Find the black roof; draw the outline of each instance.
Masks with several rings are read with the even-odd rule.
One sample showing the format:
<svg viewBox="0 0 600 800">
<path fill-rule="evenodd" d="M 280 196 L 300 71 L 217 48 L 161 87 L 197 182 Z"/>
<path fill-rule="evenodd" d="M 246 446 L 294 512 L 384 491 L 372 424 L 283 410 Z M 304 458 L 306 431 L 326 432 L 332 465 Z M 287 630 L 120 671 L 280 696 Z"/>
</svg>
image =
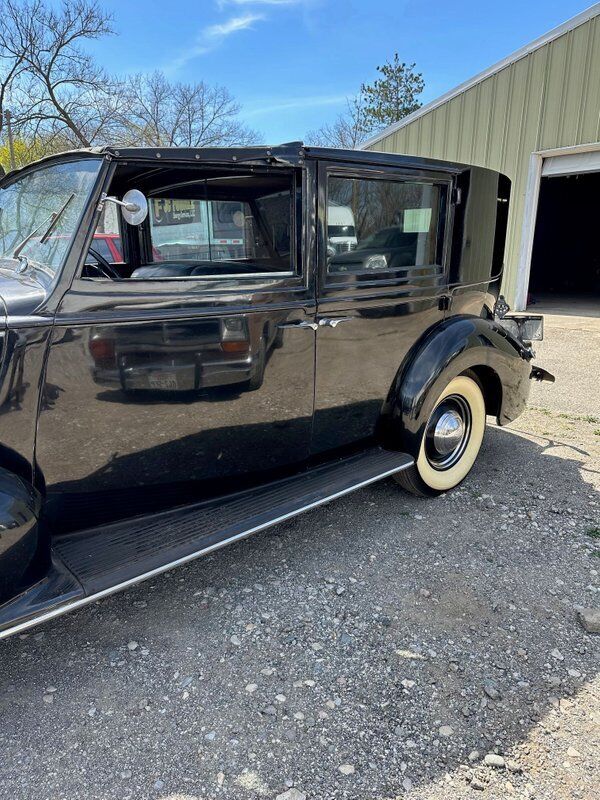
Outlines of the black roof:
<svg viewBox="0 0 600 800">
<path fill-rule="evenodd" d="M 81 157 L 106 156 L 119 160 L 151 161 L 155 163 L 165 160 L 170 162 L 211 163 L 235 162 L 240 163 L 260 163 L 285 164 L 298 167 L 308 159 L 321 159 L 351 163 L 387 166 L 410 167 L 424 169 L 441 169 L 447 172 L 460 172 L 470 167 L 468 165 L 414 156 L 365 150 L 340 149 L 308 146 L 299 141 L 272 146 L 264 145 L 233 147 L 187 148 L 171 147 L 163 148 L 106 146 L 68 151 L 40 159 L 36 164 Z M 21 170 L 14 170 L 11 177 Z M 28 169 L 33 165 L 28 165 L 24 169 Z"/>
</svg>

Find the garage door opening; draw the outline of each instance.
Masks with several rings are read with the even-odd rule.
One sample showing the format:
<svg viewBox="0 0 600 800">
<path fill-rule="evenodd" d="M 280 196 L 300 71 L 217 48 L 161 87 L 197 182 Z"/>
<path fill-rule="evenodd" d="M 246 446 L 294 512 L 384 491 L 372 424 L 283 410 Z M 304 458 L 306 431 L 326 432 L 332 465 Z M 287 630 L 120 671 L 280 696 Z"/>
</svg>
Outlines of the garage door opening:
<svg viewBox="0 0 600 800">
<path fill-rule="evenodd" d="M 600 171 L 568 175 L 542 177 L 541 182 L 531 264 L 528 299 L 528 306 L 552 304 L 595 306 L 600 305 Z"/>
</svg>

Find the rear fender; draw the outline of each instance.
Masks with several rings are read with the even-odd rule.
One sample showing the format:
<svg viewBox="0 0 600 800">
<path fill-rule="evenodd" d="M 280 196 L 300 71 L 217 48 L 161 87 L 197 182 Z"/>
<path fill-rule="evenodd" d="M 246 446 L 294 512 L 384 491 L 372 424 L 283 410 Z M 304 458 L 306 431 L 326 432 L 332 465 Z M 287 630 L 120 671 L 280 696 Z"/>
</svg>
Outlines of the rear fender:
<svg viewBox="0 0 600 800">
<path fill-rule="evenodd" d="M 496 416 L 499 424 L 504 425 L 518 417 L 527 403 L 532 352 L 494 321 L 475 316 L 456 316 L 441 322 L 428 332 L 415 346 L 400 369 L 391 391 L 387 408 L 388 435 L 393 444 L 416 456 L 418 452 L 426 423 L 441 392 L 452 379 L 467 370 L 480 371 L 488 412 Z"/>
</svg>

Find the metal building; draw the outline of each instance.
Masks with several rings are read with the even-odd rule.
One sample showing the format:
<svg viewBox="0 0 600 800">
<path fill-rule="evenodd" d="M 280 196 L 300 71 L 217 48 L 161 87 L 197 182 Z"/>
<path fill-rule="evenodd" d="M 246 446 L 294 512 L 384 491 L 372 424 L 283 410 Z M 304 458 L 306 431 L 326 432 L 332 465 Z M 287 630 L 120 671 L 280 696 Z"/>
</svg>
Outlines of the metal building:
<svg viewBox="0 0 600 800">
<path fill-rule="evenodd" d="M 511 306 L 522 311 L 529 303 L 560 297 L 564 303 L 584 298 L 600 303 L 600 2 L 596 4 L 373 137 L 362 146 L 370 149 L 426 156 L 487 166 L 507 174 L 512 182 L 503 289 Z"/>
</svg>

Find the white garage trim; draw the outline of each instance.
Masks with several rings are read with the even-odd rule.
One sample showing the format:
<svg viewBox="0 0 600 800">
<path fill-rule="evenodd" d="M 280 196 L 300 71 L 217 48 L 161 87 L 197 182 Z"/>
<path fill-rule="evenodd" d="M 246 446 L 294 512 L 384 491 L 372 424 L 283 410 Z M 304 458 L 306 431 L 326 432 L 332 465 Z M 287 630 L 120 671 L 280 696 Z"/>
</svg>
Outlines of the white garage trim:
<svg viewBox="0 0 600 800">
<path fill-rule="evenodd" d="M 552 156 L 544 159 L 542 170 L 542 177 L 553 176 L 560 176 L 596 172 L 600 172 L 600 149 L 599 151 L 587 152 L 558 156 Z"/>
<path fill-rule="evenodd" d="M 515 303 L 515 310 L 524 311 L 526 307 L 537 213 L 541 178 L 544 175 L 562 175 L 588 171 L 599 171 L 600 165 L 593 169 L 573 169 L 577 165 L 582 166 L 596 164 L 600 164 L 600 142 L 596 142 L 561 148 L 557 148 L 534 152 L 530 156 L 529 168 L 526 189 L 521 240 L 517 273 L 517 281 Z"/>
</svg>

